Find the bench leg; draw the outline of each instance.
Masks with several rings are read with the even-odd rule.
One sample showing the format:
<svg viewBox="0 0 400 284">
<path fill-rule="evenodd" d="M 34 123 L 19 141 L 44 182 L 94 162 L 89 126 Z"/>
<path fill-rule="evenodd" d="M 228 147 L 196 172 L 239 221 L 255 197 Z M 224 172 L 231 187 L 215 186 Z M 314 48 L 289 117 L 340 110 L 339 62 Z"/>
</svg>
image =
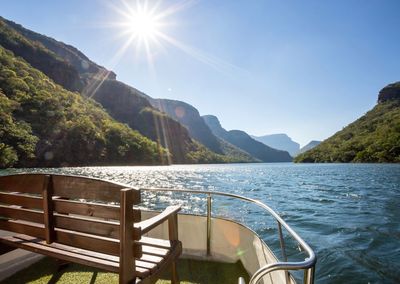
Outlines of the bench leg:
<svg viewBox="0 0 400 284">
<path fill-rule="evenodd" d="M 178 284 L 180 283 L 177 271 L 177 265 L 176 261 L 173 261 L 171 265 L 171 270 L 172 268 L 171 275 L 171 284 Z"/>
<path fill-rule="evenodd" d="M 57 266 L 57 271 L 59 271 L 65 268 L 70 264 L 70 262 L 63 260 L 59 259 L 55 259 L 55 262 Z"/>
</svg>

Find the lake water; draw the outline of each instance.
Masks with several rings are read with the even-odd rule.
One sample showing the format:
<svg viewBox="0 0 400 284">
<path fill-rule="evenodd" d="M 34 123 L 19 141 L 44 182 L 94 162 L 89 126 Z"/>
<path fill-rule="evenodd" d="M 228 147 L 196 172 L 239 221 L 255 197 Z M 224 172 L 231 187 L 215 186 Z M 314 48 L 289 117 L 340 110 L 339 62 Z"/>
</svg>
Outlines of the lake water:
<svg viewBox="0 0 400 284">
<path fill-rule="evenodd" d="M 82 175 L 107 179 L 125 183 L 139 187 L 183 188 L 230 192 L 261 200 L 279 213 L 286 221 L 315 251 L 318 258 L 316 276 L 316 283 L 400 283 L 400 165 L 376 164 L 284 164 L 247 164 L 164 166 L 156 167 L 95 167 L 79 168 L 39 169 L 35 171 Z M 271 245 L 279 257 L 276 223 L 255 206 L 228 199 L 217 198 L 213 203 L 213 215 L 232 218 L 242 222 L 258 232 L 267 243 Z M 205 209 L 204 198 L 192 195 L 178 196 L 166 193 L 157 195 L 147 193 L 145 207 L 154 207 L 156 203 L 181 203 L 185 212 L 203 213 Z M 295 243 L 287 241 L 289 259 L 300 260 L 301 256 Z M 25 171 L 23 170 L 2 170 L 0 175 Z"/>
</svg>

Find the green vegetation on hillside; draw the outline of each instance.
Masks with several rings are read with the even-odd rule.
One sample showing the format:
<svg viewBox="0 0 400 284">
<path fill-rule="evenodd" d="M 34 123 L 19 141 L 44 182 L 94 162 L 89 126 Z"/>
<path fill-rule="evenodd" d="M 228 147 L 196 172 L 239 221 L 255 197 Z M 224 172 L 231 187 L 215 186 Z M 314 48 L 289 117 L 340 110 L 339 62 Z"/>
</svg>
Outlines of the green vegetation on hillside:
<svg viewBox="0 0 400 284">
<path fill-rule="evenodd" d="M 400 162 L 400 99 L 391 99 L 378 104 L 370 111 L 360 118 L 332 136 L 313 149 L 299 155 L 295 158 L 295 162 Z M 400 98 L 400 91 L 397 97 Z"/>
<path fill-rule="evenodd" d="M 67 91 L 52 81 L 46 76 L 32 67 L 22 59 L 14 56 L 12 52 L 6 50 L 0 46 L 0 158 L 0 167 L 17 166 L 21 167 L 38 166 L 64 166 L 116 164 L 146 164 L 161 163 L 167 160 L 165 150 L 152 141 L 146 138 L 126 125 L 114 121 L 98 104 L 75 93 Z"/>
<path fill-rule="evenodd" d="M 51 78 L 51 79 L 65 88 L 72 91 L 78 91 L 82 86 L 78 72 L 69 64 L 44 47 L 43 45 L 38 42 L 28 40 L 6 24 L 0 16 L 0 45 L 7 49 L 12 51 L 17 56 L 21 56 L 35 68 L 38 69 Z"/>
</svg>

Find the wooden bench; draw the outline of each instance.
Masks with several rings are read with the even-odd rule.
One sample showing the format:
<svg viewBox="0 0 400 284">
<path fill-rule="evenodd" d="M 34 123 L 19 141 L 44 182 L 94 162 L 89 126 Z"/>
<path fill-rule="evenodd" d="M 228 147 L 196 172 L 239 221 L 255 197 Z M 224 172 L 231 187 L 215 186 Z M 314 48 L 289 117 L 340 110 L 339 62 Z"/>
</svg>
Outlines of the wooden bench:
<svg viewBox="0 0 400 284">
<path fill-rule="evenodd" d="M 170 267 L 172 271 L 172 283 L 179 283 L 176 269 L 176 261 L 182 250 L 182 245 L 178 239 L 177 212 L 181 210 L 179 206 L 170 206 L 160 214 L 148 220 L 141 221 L 140 210 L 134 208 L 141 200 L 139 190 L 125 187 L 119 184 L 100 180 L 82 177 L 58 175 L 32 174 L 20 174 L 0 177 L 0 229 L 12 232 L 10 236 L 0 237 L 0 254 L 16 248 L 20 248 L 38 253 L 64 261 L 77 263 L 119 273 L 119 283 L 154 283 L 158 278 L 160 272 Z M 168 221 L 169 240 L 154 239 L 142 236 L 165 221 Z"/>
</svg>

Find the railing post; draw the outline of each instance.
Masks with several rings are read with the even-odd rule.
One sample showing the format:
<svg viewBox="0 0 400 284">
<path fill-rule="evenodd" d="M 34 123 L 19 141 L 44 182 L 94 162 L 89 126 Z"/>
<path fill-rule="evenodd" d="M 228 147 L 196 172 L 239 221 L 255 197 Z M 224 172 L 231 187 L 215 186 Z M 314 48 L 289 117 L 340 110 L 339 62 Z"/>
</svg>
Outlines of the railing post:
<svg viewBox="0 0 400 284">
<path fill-rule="evenodd" d="M 208 194 L 207 199 L 207 256 L 210 256 L 211 254 L 210 239 L 211 241 L 211 211 L 212 207 L 211 198 L 211 194 Z"/>
<path fill-rule="evenodd" d="M 304 276 L 303 283 L 305 284 L 309 283 L 309 269 L 304 269 Z"/>
<path fill-rule="evenodd" d="M 281 250 L 282 256 L 284 261 L 287 262 L 287 257 L 285 248 L 285 244 L 283 236 L 281 223 L 278 220 L 278 229 L 280 241 Z M 289 273 L 286 269 L 285 272 L 285 274 L 286 284 L 289 284 Z"/>
<path fill-rule="evenodd" d="M 310 273 L 309 280 L 309 284 L 313 284 L 314 282 L 315 270 L 315 266 L 312 267 L 308 270 L 310 270 L 309 275 Z"/>
</svg>

